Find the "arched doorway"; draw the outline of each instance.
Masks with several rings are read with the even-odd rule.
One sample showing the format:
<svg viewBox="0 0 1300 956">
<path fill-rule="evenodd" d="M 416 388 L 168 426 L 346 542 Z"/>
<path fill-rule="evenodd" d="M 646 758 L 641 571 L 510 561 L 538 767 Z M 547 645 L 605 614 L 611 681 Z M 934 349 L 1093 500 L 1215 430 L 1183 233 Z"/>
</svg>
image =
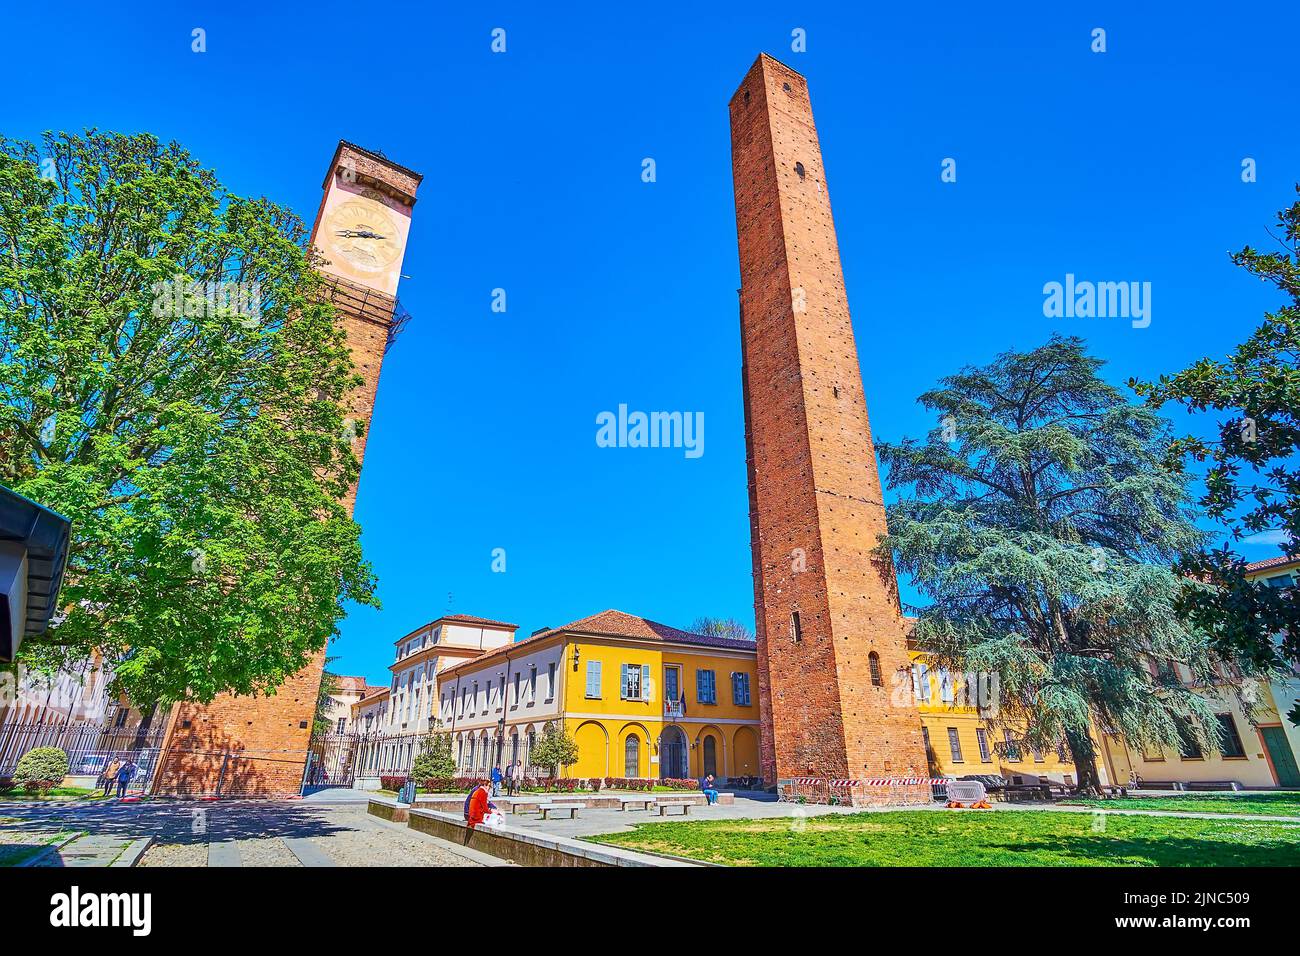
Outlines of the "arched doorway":
<svg viewBox="0 0 1300 956">
<path fill-rule="evenodd" d="M 702 744 L 703 760 L 703 775 L 707 775 L 711 774 L 717 777 L 717 745 L 716 738 L 710 734 L 704 737 Z"/>
<path fill-rule="evenodd" d="M 639 759 L 640 753 L 640 742 L 637 734 L 633 733 L 627 736 L 625 743 L 625 757 L 624 776 L 628 778 L 637 778 L 641 776 Z"/>
<path fill-rule="evenodd" d="M 664 729 L 660 739 L 660 770 L 661 778 L 686 778 L 689 774 L 687 763 L 687 744 L 685 735 L 679 726 L 671 725 Z"/>
</svg>

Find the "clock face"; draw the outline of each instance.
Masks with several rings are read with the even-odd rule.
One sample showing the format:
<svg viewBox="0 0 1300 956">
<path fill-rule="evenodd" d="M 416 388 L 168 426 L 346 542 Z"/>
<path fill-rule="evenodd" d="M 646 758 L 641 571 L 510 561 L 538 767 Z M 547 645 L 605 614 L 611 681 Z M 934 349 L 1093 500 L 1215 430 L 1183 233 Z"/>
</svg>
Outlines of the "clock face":
<svg viewBox="0 0 1300 956">
<path fill-rule="evenodd" d="M 358 197 L 346 200 L 329 212 L 324 223 L 324 243 L 329 252 L 344 259 L 354 268 L 364 272 L 381 272 L 400 258 L 402 250 L 397 224 L 391 213 L 380 203 L 372 199 Z"/>
</svg>

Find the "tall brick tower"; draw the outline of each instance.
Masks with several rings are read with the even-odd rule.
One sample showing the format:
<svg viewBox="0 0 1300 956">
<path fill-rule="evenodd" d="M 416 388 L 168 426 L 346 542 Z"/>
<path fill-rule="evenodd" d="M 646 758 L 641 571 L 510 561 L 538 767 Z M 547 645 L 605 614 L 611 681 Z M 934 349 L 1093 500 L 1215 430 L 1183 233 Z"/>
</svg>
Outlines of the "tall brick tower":
<svg viewBox="0 0 1300 956">
<path fill-rule="evenodd" d="M 803 776 L 904 779 L 928 773 L 920 721 L 910 690 L 899 684 L 910 667 L 893 566 L 872 555 L 886 519 L 821 154 L 805 78 L 764 53 L 754 63 L 730 103 L 734 187 L 742 287 L 740 293 L 746 433 L 758 646 L 762 765 L 766 781 Z M 855 788 L 854 802 L 928 802 L 928 785 L 895 784 Z"/>
<path fill-rule="evenodd" d="M 355 366 L 364 382 L 345 398 L 351 422 L 370 424 L 383 358 L 395 329 L 396 294 L 420 175 L 368 150 L 340 141 L 323 182 L 324 193 L 311 239 L 328 260 L 319 269 L 327 281 L 326 295 L 335 305 Z M 221 695 L 208 705 L 180 704 L 174 709 L 161 765 L 155 779 L 155 793 L 175 795 L 215 794 L 268 797 L 297 795 L 302 783 L 315 705 L 326 658 L 322 649 L 305 669 L 287 679 L 274 695 L 258 697 Z M 353 448 L 359 462 L 364 461 L 366 427 L 360 427 Z M 354 510 L 355 485 L 343 500 L 349 515 Z"/>
</svg>

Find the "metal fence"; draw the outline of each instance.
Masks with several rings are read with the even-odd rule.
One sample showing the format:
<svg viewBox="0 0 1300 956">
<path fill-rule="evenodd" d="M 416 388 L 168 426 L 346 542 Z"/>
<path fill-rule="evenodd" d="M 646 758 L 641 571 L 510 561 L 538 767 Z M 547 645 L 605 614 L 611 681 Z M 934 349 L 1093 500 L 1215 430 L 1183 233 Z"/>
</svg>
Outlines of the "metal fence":
<svg viewBox="0 0 1300 956">
<path fill-rule="evenodd" d="M 42 747 L 56 747 L 67 753 L 69 760 L 69 774 L 100 776 L 109 765 L 131 759 L 137 767 L 130 789 L 138 789 L 150 780 L 154 771 L 165 732 L 165 726 L 128 729 L 88 723 L 66 724 L 43 722 L 38 723 L 8 723 L 0 726 L 0 778 L 12 777 L 22 756 L 31 750 Z"/>
</svg>

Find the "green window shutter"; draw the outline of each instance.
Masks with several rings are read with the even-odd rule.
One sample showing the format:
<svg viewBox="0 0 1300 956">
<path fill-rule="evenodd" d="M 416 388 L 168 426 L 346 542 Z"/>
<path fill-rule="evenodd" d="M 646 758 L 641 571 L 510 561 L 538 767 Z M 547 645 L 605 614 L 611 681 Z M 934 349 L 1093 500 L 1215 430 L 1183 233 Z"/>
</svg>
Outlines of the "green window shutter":
<svg viewBox="0 0 1300 956">
<path fill-rule="evenodd" d="M 623 663 L 620 667 L 620 695 L 621 699 L 627 699 L 628 695 L 628 665 Z"/>
<path fill-rule="evenodd" d="M 650 669 L 649 665 L 641 665 L 641 699 L 646 701 L 650 700 L 650 692 L 649 688 L 650 676 Z"/>
</svg>

